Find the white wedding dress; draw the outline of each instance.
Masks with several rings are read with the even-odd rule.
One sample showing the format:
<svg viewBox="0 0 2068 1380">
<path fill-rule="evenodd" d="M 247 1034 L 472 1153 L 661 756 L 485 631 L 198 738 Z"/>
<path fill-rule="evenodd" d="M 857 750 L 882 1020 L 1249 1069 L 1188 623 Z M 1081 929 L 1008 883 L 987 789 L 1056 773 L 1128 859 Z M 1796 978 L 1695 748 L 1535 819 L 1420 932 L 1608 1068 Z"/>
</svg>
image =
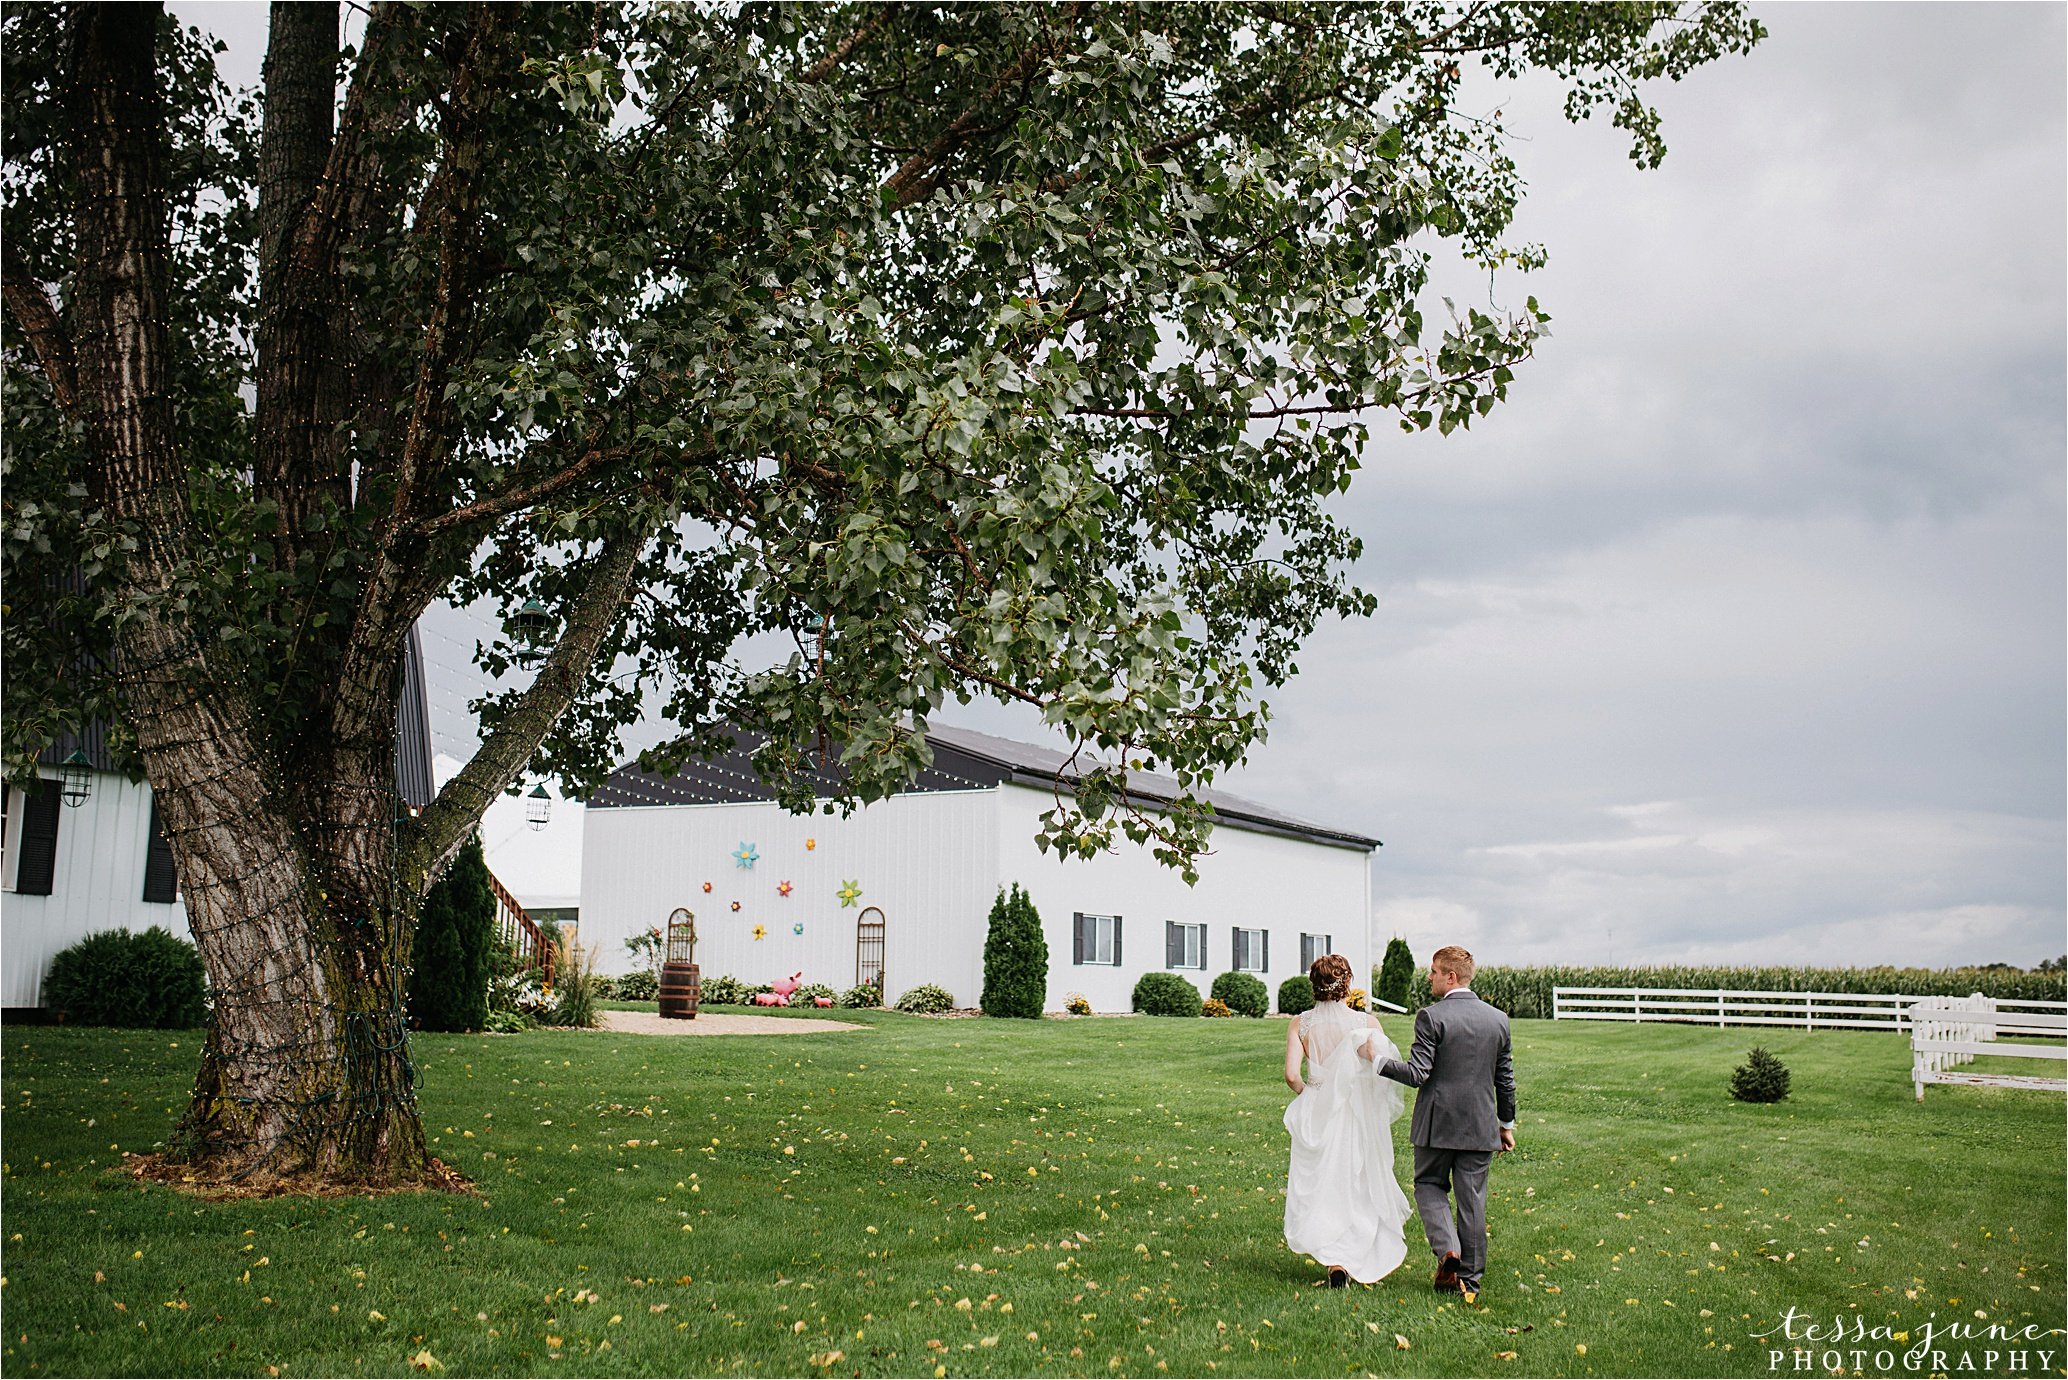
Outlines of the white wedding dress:
<svg viewBox="0 0 2068 1380">
<path fill-rule="evenodd" d="M 1358 1056 L 1359 1045 L 1369 1042 L 1378 1058 L 1398 1057 L 1398 1050 L 1381 1031 L 1366 1024 L 1366 1015 L 1339 1001 L 1322 1002 L 1298 1018 L 1307 1065 L 1304 1091 L 1295 1098 L 1283 1117 L 1292 1141 L 1285 1211 L 1285 1237 L 1289 1247 L 1328 1266 L 1339 1266 L 1360 1283 L 1373 1283 L 1396 1269 L 1405 1258 L 1404 1225 L 1412 1207 L 1395 1177 L 1392 1126 L 1406 1103 L 1400 1086 L 1377 1075 L 1375 1063 Z"/>
</svg>

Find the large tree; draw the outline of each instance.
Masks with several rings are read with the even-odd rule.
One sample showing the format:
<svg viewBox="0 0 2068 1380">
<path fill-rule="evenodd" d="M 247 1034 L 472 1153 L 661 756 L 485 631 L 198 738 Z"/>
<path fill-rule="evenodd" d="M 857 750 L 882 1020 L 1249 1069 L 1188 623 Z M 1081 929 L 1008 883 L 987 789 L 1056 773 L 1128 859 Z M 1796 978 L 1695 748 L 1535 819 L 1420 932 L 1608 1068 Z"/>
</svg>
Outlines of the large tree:
<svg viewBox="0 0 2068 1380">
<path fill-rule="evenodd" d="M 1127 796 L 1126 772 L 1156 767 L 1195 791 L 1262 737 L 1263 703 L 1319 618 L 1370 610 L 1346 576 L 1359 544 L 1329 513 L 1377 419 L 1448 431 L 1489 411 L 1542 330 L 1539 311 L 1423 316 L 1430 245 L 1445 239 L 1487 270 L 1535 257 L 1504 242 L 1520 184 L 1492 98 L 1495 83 L 1535 72 L 1564 81 L 1571 117 L 1606 111 L 1647 166 L 1664 152 L 1641 82 L 1678 76 L 1761 36 L 1737 4 L 408 5 L 339 6 L 275 4 L 260 93 L 239 97 L 216 80 L 210 43 L 145 4 L 6 8 L 6 744 L 17 775 L 59 728 L 101 718 L 157 793 L 217 1006 L 179 1148 L 198 1177 L 410 1183 L 426 1172 L 402 1017 L 414 906 L 494 796 L 529 771 L 591 786 L 644 703 L 681 727 L 652 765 L 708 748 L 728 720 L 766 736 L 756 763 L 793 807 L 810 800 L 802 765 L 837 752 L 849 803 L 896 790 L 924 758 L 927 715 L 949 696 L 1025 700 L 1093 753 L 1043 824 L 1045 845 L 1088 854 L 1127 834 L 1188 871 L 1211 818 L 1189 801 L 1152 812 Z M 410 625 L 435 599 L 490 600 L 549 629 L 543 665 L 482 709 L 482 748 L 419 815 L 397 807 L 392 770 L 400 659 Z M 741 664 L 756 632 L 795 639 L 783 665 Z M 502 673 L 520 649 L 502 642 L 481 663 Z"/>
</svg>

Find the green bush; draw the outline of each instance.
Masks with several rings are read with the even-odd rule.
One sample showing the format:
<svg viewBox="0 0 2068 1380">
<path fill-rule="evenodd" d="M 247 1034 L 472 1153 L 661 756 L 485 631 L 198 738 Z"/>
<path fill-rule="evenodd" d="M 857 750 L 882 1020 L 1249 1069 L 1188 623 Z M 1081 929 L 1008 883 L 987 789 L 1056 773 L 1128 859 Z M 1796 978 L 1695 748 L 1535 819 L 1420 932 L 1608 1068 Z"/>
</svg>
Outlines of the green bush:
<svg viewBox="0 0 2068 1380">
<path fill-rule="evenodd" d="M 736 979 L 727 975 L 700 978 L 700 1006 L 728 1005 L 732 1006 L 749 1004 L 750 998 L 745 986 Z"/>
<path fill-rule="evenodd" d="M 839 999 L 840 1006 L 847 1009 L 873 1009 L 882 1007 L 882 992 L 879 986 L 873 983 L 858 985 L 847 990 Z"/>
<path fill-rule="evenodd" d="M 1270 1000 L 1268 988 L 1261 980 L 1249 973 L 1230 971 L 1215 978 L 1209 996 L 1224 1003 L 1231 1011 L 1244 1016 L 1260 1018 L 1268 1013 Z"/>
<path fill-rule="evenodd" d="M 657 999 L 659 984 L 654 974 L 643 969 L 618 977 L 613 984 L 616 999 L 630 1001 L 652 1001 Z"/>
<path fill-rule="evenodd" d="M 1406 940 L 1397 936 L 1389 940 L 1382 962 L 1373 979 L 1373 995 L 1379 999 L 1403 1007 L 1409 1006 L 1409 990 L 1416 971 L 1415 961 Z"/>
<path fill-rule="evenodd" d="M 481 840 L 477 832 L 463 845 L 446 872 L 427 892 L 418 915 L 408 989 L 408 1009 L 412 1025 L 428 1031 L 469 1031 L 483 1029 L 489 1012 L 488 994 L 496 908 Z"/>
<path fill-rule="evenodd" d="M 1277 996 L 1279 1013 L 1286 1015 L 1297 1015 L 1310 1009 L 1315 1005 L 1311 980 L 1306 975 L 1295 975 L 1284 980 L 1279 987 Z"/>
<path fill-rule="evenodd" d="M 1747 1062 L 1734 1070 L 1730 1086 L 1731 1096 L 1737 1100 L 1756 1103 L 1773 1103 L 1787 1097 L 1791 1075 L 1781 1060 L 1763 1047 L 1754 1046 L 1749 1052 Z"/>
<path fill-rule="evenodd" d="M 834 999 L 837 995 L 832 988 L 823 984 L 812 983 L 800 986 L 789 996 L 789 1004 L 793 1007 L 813 1007 L 817 998 Z"/>
<path fill-rule="evenodd" d="M 531 1021 L 519 1011 L 511 1009 L 491 1009 L 483 1028 L 489 1033 L 519 1033 L 533 1028 Z"/>
<path fill-rule="evenodd" d="M 902 1012 L 917 1014 L 938 1014 L 956 1009 L 953 996 L 943 988 L 930 984 L 923 984 L 909 990 L 897 1000 L 896 1009 Z"/>
<path fill-rule="evenodd" d="M 595 961 L 592 953 L 574 944 L 563 942 L 555 966 L 555 1003 L 548 1021 L 555 1026 L 578 1028 L 594 1028 L 600 1024 L 598 1010 L 600 978 L 595 971 Z"/>
<path fill-rule="evenodd" d="M 1176 1017 L 1199 1017 L 1202 1013 L 1203 1002 L 1199 991 L 1191 982 L 1175 973 L 1158 971 L 1146 973 L 1138 980 L 1132 995 L 1132 1010 L 1148 1015 Z"/>
<path fill-rule="evenodd" d="M 984 981 L 980 1004 L 986 1016 L 1037 1019 L 1042 1015 L 1046 997 L 1049 955 L 1040 919 L 1027 893 L 1015 882 L 1009 893 L 1001 887 L 990 913 L 988 934 L 984 950 Z"/>
<path fill-rule="evenodd" d="M 208 1013 L 204 966 L 193 945 L 154 925 L 138 935 L 123 929 L 95 933 L 55 955 L 43 988 L 44 1006 L 63 1013 L 65 1021 L 81 1025 L 163 1029 L 190 1029 L 204 1025 Z"/>
</svg>

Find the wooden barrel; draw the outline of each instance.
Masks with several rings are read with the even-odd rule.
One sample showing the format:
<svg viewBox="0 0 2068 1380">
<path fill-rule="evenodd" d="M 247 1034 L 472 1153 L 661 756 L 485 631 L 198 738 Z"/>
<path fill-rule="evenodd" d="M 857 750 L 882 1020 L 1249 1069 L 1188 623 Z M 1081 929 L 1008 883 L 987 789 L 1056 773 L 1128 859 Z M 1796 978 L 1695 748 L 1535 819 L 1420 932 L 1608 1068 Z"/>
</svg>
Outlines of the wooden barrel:
<svg viewBox="0 0 2068 1380">
<path fill-rule="evenodd" d="M 696 1018 L 700 997 L 700 969 L 695 963 L 670 961 L 662 965 L 659 984 L 659 1015 L 665 1018 L 692 1019 Z"/>
</svg>

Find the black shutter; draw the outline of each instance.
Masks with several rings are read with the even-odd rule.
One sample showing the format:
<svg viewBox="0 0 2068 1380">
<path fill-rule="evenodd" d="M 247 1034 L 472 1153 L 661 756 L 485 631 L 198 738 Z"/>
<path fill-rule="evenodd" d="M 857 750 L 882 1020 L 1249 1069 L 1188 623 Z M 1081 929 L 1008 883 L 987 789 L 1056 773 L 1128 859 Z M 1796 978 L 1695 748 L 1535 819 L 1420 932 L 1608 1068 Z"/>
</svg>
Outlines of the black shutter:
<svg viewBox="0 0 2068 1380">
<path fill-rule="evenodd" d="M 1085 960 L 1085 929 L 1086 916 L 1082 913 L 1073 913 L 1073 964 L 1082 965 Z"/>
<path fill-rule="evenodd" d="M 1178 925 L 1174 922 L 1166 922 L 1166 968 L 1177 968 L 1181 955 L 1181 943 Z"/>
<path fill-rule="evenodd" d="M 1118 915 L 1111 917 L 1112 929 L 1112 964 L 1119 967 L 1122 963 L 1122 918 Z"/>
<path fill-rule="evenodd" d="M 141 899 L 145 902 L 172 903 L 177 898 L 177 876 L 173 855 L 163 829 L 159 805 L 154 792 L 152 804 L 149 838 Z"/>
<path fill-rule="evenodd" d="M 1231 931 L 1231 968 L 1239 972 L 1244 966 L 1245 931 L 1235 926 Z"/>
<path fill-rule="evenodd" d="M 15 891 L 27 895 L 52 895 L 62 792 L 57 781 L 39 781 L 35 789 L 27 792 L 25 796 Z"/>
<path fill-rule="evenodd" d="M 1269 937 L 1270 933 L 1268 929 L 1262 931 L 1263 953 L 1259 971 L 1268 972 L 1270 967 L 1269 950 Z"/>
</svg>

